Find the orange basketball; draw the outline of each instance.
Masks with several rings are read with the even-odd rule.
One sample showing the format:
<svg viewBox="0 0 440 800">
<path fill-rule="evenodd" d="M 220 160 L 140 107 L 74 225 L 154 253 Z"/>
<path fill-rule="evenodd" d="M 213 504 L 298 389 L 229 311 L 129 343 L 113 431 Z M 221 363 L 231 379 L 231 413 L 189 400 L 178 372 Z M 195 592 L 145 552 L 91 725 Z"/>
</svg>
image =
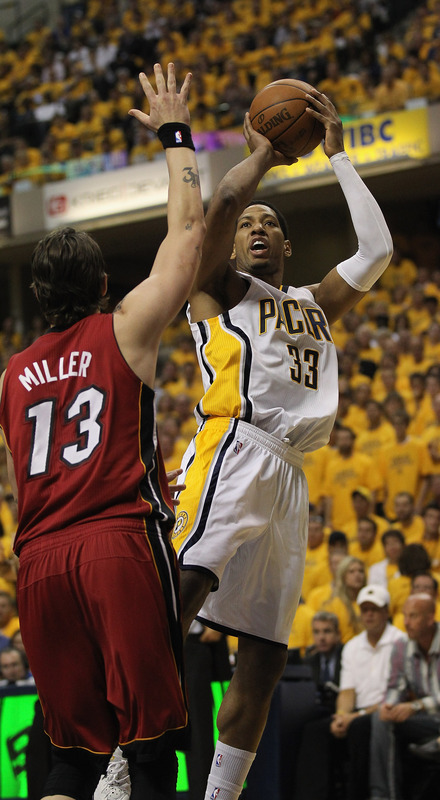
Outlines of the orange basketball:
<svg viewBox="0 0 440 800">
<path fill-rule="evenodd" d="M 251 123 L 254 129 L 268 138 L 275 148 L 289 157 L 300 157 L 312 152 L 325 136 L 325 129 L 321 122 L 305 111 L 309 104 L 305 96 L 313 87 L 307 83 L 297 80 L 286 78 L 271 83 L 262 89 L 254 98 L 249 110 Z"/>
</svg>

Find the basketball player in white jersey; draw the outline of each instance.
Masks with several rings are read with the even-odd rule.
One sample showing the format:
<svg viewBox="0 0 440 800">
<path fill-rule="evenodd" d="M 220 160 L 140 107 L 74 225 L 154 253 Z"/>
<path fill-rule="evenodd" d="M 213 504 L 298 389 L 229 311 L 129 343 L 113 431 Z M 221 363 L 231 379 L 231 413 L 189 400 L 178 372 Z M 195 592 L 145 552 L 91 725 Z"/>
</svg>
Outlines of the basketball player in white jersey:
<svg viewBox="0 0 440 800">
<path fill-rule="evenodd" d="M 253 131 L 247 114 L 243 130 L 252 154 L 227 174 L 216 191 L 207 214 L 207 231 L 201 265 L 190 298 L 189 315 L 206 392 L 195 410 L 201 425 L 183 460 L 185 489 L 182 494 L 173 538 L 181 570 L 185 632 L 195 615 L 204 624 L 239 637 L 238 664 L 218 715 L 219 738 L 207 786 L 205 799 L 237 800 L 263 733 L 273 692 L 286 664 L 288 638 L 300 594 L 307 541 L 308 492 L 302 466 L 303 454 L 327 443 L 336 413 L 338 398 L 337 357 L 328 326 L 353 306 L 384 272 L 392 254 L 392 241 L 381 210 L 344 152 L 342 124 L 329 98 L 315 90 L 309 97 L 314 109 L 308 111 L 325 125 L 324 147 L 346 198 L 359 245 L 356 253 L 330 271 L 320 284 L 299 288 L 282 286 L 284 259 L 292 254 L 283 216 L 263 202 L 250 202 L 262 176 L 273 166 L 292 162 L 274 150 L 268 139 Z M 236 268 L 229 262 L 232 252 Z"/>
</svg>

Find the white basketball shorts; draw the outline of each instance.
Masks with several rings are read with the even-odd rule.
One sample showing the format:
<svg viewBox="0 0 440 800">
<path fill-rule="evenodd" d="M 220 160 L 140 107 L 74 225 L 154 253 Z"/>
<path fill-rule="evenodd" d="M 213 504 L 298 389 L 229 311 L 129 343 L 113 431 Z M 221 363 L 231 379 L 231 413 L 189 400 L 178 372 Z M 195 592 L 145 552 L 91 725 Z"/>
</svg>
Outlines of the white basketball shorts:
<svg viewBox="0 0 440 800">
<path fill-rule="evenodd" d="M 233 635 L 246 635 L 286 645 L 301 592 L 307 541 L 308 509 L 308 487 L 302 468 L 303 454 L 293 447 L 249 424 L 237 419 L 215 418 L 204 424 L 187 449 L 182 464 L 186 489 L 181 493 L 173 539 L 181 569 L 211 571 L 218 578 L 218 589 L 211 592 L 198 616 L 200 621 Z"/>
</svg>

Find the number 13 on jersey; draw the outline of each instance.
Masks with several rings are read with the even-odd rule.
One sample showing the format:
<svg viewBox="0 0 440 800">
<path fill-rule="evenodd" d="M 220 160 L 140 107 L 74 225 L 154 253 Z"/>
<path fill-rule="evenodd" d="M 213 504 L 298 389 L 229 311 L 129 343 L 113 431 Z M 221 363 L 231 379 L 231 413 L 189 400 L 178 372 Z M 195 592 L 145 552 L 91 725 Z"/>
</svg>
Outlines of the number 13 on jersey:
<svg viewBox="0 0 440 800">
<path fill-rule="evenodd" d="M 78 392 L 65 411 L 64 427 L 72 422 L 76 422 L 76 440 L 68 441 L 61 446 L 60 459 L 69 467 L 76 467 L 89 459 L 102 440 L 102 425 L 100 419 L 105 403 L 105 393 L 95 386 L 91 386 Z M 56 400 L 48 399 L 27 407 L 26 412 L 26 418 L 33 426 L 30 452 L 28 466 L 28 478 L 48 474 L 55 437 L 54 424 L 63 424 L 61 420 L 55 416 Z"/>
</svg>

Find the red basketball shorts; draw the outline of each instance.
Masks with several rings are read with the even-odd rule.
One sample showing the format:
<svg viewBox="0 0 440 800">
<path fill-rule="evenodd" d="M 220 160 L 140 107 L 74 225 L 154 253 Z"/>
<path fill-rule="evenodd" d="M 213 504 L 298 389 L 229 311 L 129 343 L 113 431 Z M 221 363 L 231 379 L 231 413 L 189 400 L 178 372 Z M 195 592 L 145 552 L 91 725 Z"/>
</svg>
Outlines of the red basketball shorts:
<svg viewBox="0 0 440 800">
<path fill-rule="evenodd" d="M 117 744 L 154 739 L 166 732 L 183 728 L 187 720 L 186 702 L 181 683 L 181 641 L 178 587 L 173 550 L 168 541 L 154 530 L 152 534 L 131 530 L 125 522 L 126 530 L 112 529 L 76 532 L 72 530 L 44 537 L 24 547 L 21 552 L 17 598 L 22 635 L 45 715 L 45 729 L 54 744 L 60 747 L 83 747 L 97 753 L 112 752 Z"/>
</svg>

